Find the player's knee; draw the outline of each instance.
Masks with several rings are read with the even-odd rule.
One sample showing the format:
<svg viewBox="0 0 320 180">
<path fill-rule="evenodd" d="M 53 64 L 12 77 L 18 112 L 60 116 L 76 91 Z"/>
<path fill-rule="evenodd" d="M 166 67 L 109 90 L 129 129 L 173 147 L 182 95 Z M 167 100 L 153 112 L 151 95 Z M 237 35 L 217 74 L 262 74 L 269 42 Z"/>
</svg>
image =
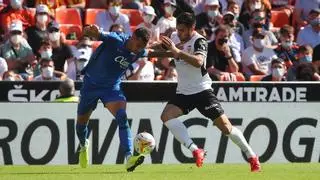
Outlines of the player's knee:
<svg viewBox="0 0 320 180">
<path fill-rule="evenodd" d="M 118 124 L 119 128 L 128 128 L 129 126 L 127 119 L 127 115 L 125 110 L 123 109 L 119 109 L 116 114 L 115 118 Z"/>
<path fill-rule="evenodd" d="M 225 135 L 229 135 L 231 133 L 232 127 L 233 126 L 226 125 L 225 126 L 221 128 L 221 132 Z"/>
<path fill-rule="evenodd" d="M 167 114 L 163 113 L 162 112 L 160 119 L 161 117 L 162 122 L 164 123 L 169 120 L 169 118 Z"/>
</svg>

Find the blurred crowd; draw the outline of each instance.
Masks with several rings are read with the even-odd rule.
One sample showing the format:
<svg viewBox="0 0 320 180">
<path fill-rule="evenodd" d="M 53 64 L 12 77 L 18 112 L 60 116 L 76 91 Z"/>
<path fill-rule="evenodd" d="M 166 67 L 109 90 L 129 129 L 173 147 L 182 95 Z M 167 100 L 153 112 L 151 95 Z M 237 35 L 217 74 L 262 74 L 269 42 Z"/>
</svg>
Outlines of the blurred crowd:
<svg viewBox="0 0 320 180">
<path fill-rule="evenodd" d="M 208 54 L 205 66 L 213 81 L 319 81 L 320 59 L 320 0 L 156 0 L 32 0 L 0 0 L 0 81 L 40 81 L 72 79 L 82 81 L 81 71 L 86 65 L 92 54 L 101 42 L 86 36 L 82 36 L 82 28 L 89 24 L 96 24 L 102 31 L 132 33 L 137 27 L 145 27 L 150 30 L 152 37 L 148 46 L 158 43 L 161 35 L 170 36 L 175 29 L 177 16 L 182 12 L 193 12 L 197 19 L 195 30 L 208 39 Z M 123 76 L 123 80 L 157 81 L 161 80 L 176 81 L 178 76 L 174 62 L 169 58 L 142 58 L 132 65 Z"/>
</svg>

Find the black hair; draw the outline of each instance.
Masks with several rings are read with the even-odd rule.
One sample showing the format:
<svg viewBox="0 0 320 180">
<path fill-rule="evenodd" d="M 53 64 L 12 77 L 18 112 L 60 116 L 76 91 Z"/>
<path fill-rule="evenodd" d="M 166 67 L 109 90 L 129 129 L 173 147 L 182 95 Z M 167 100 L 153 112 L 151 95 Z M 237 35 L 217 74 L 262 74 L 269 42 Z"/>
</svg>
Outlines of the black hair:
<svg viewBox="0 0 320 180">
<path fill-rule="evenodd" d="M 185 12 L 183 13 L 178 16 L 176 21 L 177 25 L 180 24 L 182 24 L 189 28 L 190 28 L 196 24 L 196 19 L 194 13 Z"/>
<path fill-rule="evenodd" d="M 134 33 L 136 36 L 136 37 L 140 39 L 147 44 L 150 38 L 150 34 L 149 30 L 143 27 L 139 28 L 134 31 Z"/>
<path fill-rule="evenodd" d="M 302 63 L 300 64 L 299 64 L 296 70 L 296 79 L 299 81 L 313 81 L 313 78 L 314 74 L 316 71 L 312 64 L 313 63 Z"/>
<path fill-rule="evenodd" d="M 214 32 L 216 36 L 219 32 L 227 32 L 229 37 L 231 35 L 231 31 L 229 26 L 225 25 L 219 25 L 215 31 L 216 32 Z"/>
</svg>

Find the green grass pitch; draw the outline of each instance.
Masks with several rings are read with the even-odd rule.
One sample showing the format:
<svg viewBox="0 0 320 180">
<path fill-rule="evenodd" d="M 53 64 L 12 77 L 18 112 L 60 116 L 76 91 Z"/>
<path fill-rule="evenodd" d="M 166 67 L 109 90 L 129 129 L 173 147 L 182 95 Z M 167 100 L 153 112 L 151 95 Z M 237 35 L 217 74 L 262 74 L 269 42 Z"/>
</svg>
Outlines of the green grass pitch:
<svg viewBox="0 0 320 180">
<path fill-rule="evenodd" d="M 140 166 L 134 172 L 130 173 L 125 172 L 124 165 L 92 165 L 85 169 L 82 169 L 76 165 L 64 166 L 53 166 L 49 165 L 43 166 L 0 166 L 0 180 L 80 180 L 136 180 L 185 180 L 189 179 L 196 180 L 225 180 L 223 179 L 232 180 L 281 180 L 320 180 L 320 163 L 289 163 L 287 164 L 262 164 L 263 171 L 259 173 L 253 173 L 249 172 L 249 165 L 245 164 L 205 164 L 202 168 L 198 168 L 193 164 L 184 164 L 168 165 L 162 164 L 152 165 L 148 164 Z"/>
</svg>

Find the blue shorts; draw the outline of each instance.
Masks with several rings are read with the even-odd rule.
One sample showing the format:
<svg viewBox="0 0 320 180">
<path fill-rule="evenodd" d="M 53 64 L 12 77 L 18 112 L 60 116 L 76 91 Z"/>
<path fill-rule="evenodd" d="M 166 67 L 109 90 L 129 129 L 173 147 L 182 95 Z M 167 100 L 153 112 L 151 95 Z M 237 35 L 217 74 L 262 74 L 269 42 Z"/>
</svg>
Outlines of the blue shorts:
<svg viewBox="0 0 320 180">
<path fill-rule="evenodd" d="M 126 101 L 126 99 L 123 93 L 119 88 L 119 90 L 112 88 L 97 87 L 86 85 L 84 84 L 80 91 L 80 96 L 77 113 L 79 115 L 83 115 L 90 111 L 90 110 L 94 110 L 97 106 L 98 100 L 101 100 L 103 104 L 110 102 L 121 101 Z"/>
</svg>

